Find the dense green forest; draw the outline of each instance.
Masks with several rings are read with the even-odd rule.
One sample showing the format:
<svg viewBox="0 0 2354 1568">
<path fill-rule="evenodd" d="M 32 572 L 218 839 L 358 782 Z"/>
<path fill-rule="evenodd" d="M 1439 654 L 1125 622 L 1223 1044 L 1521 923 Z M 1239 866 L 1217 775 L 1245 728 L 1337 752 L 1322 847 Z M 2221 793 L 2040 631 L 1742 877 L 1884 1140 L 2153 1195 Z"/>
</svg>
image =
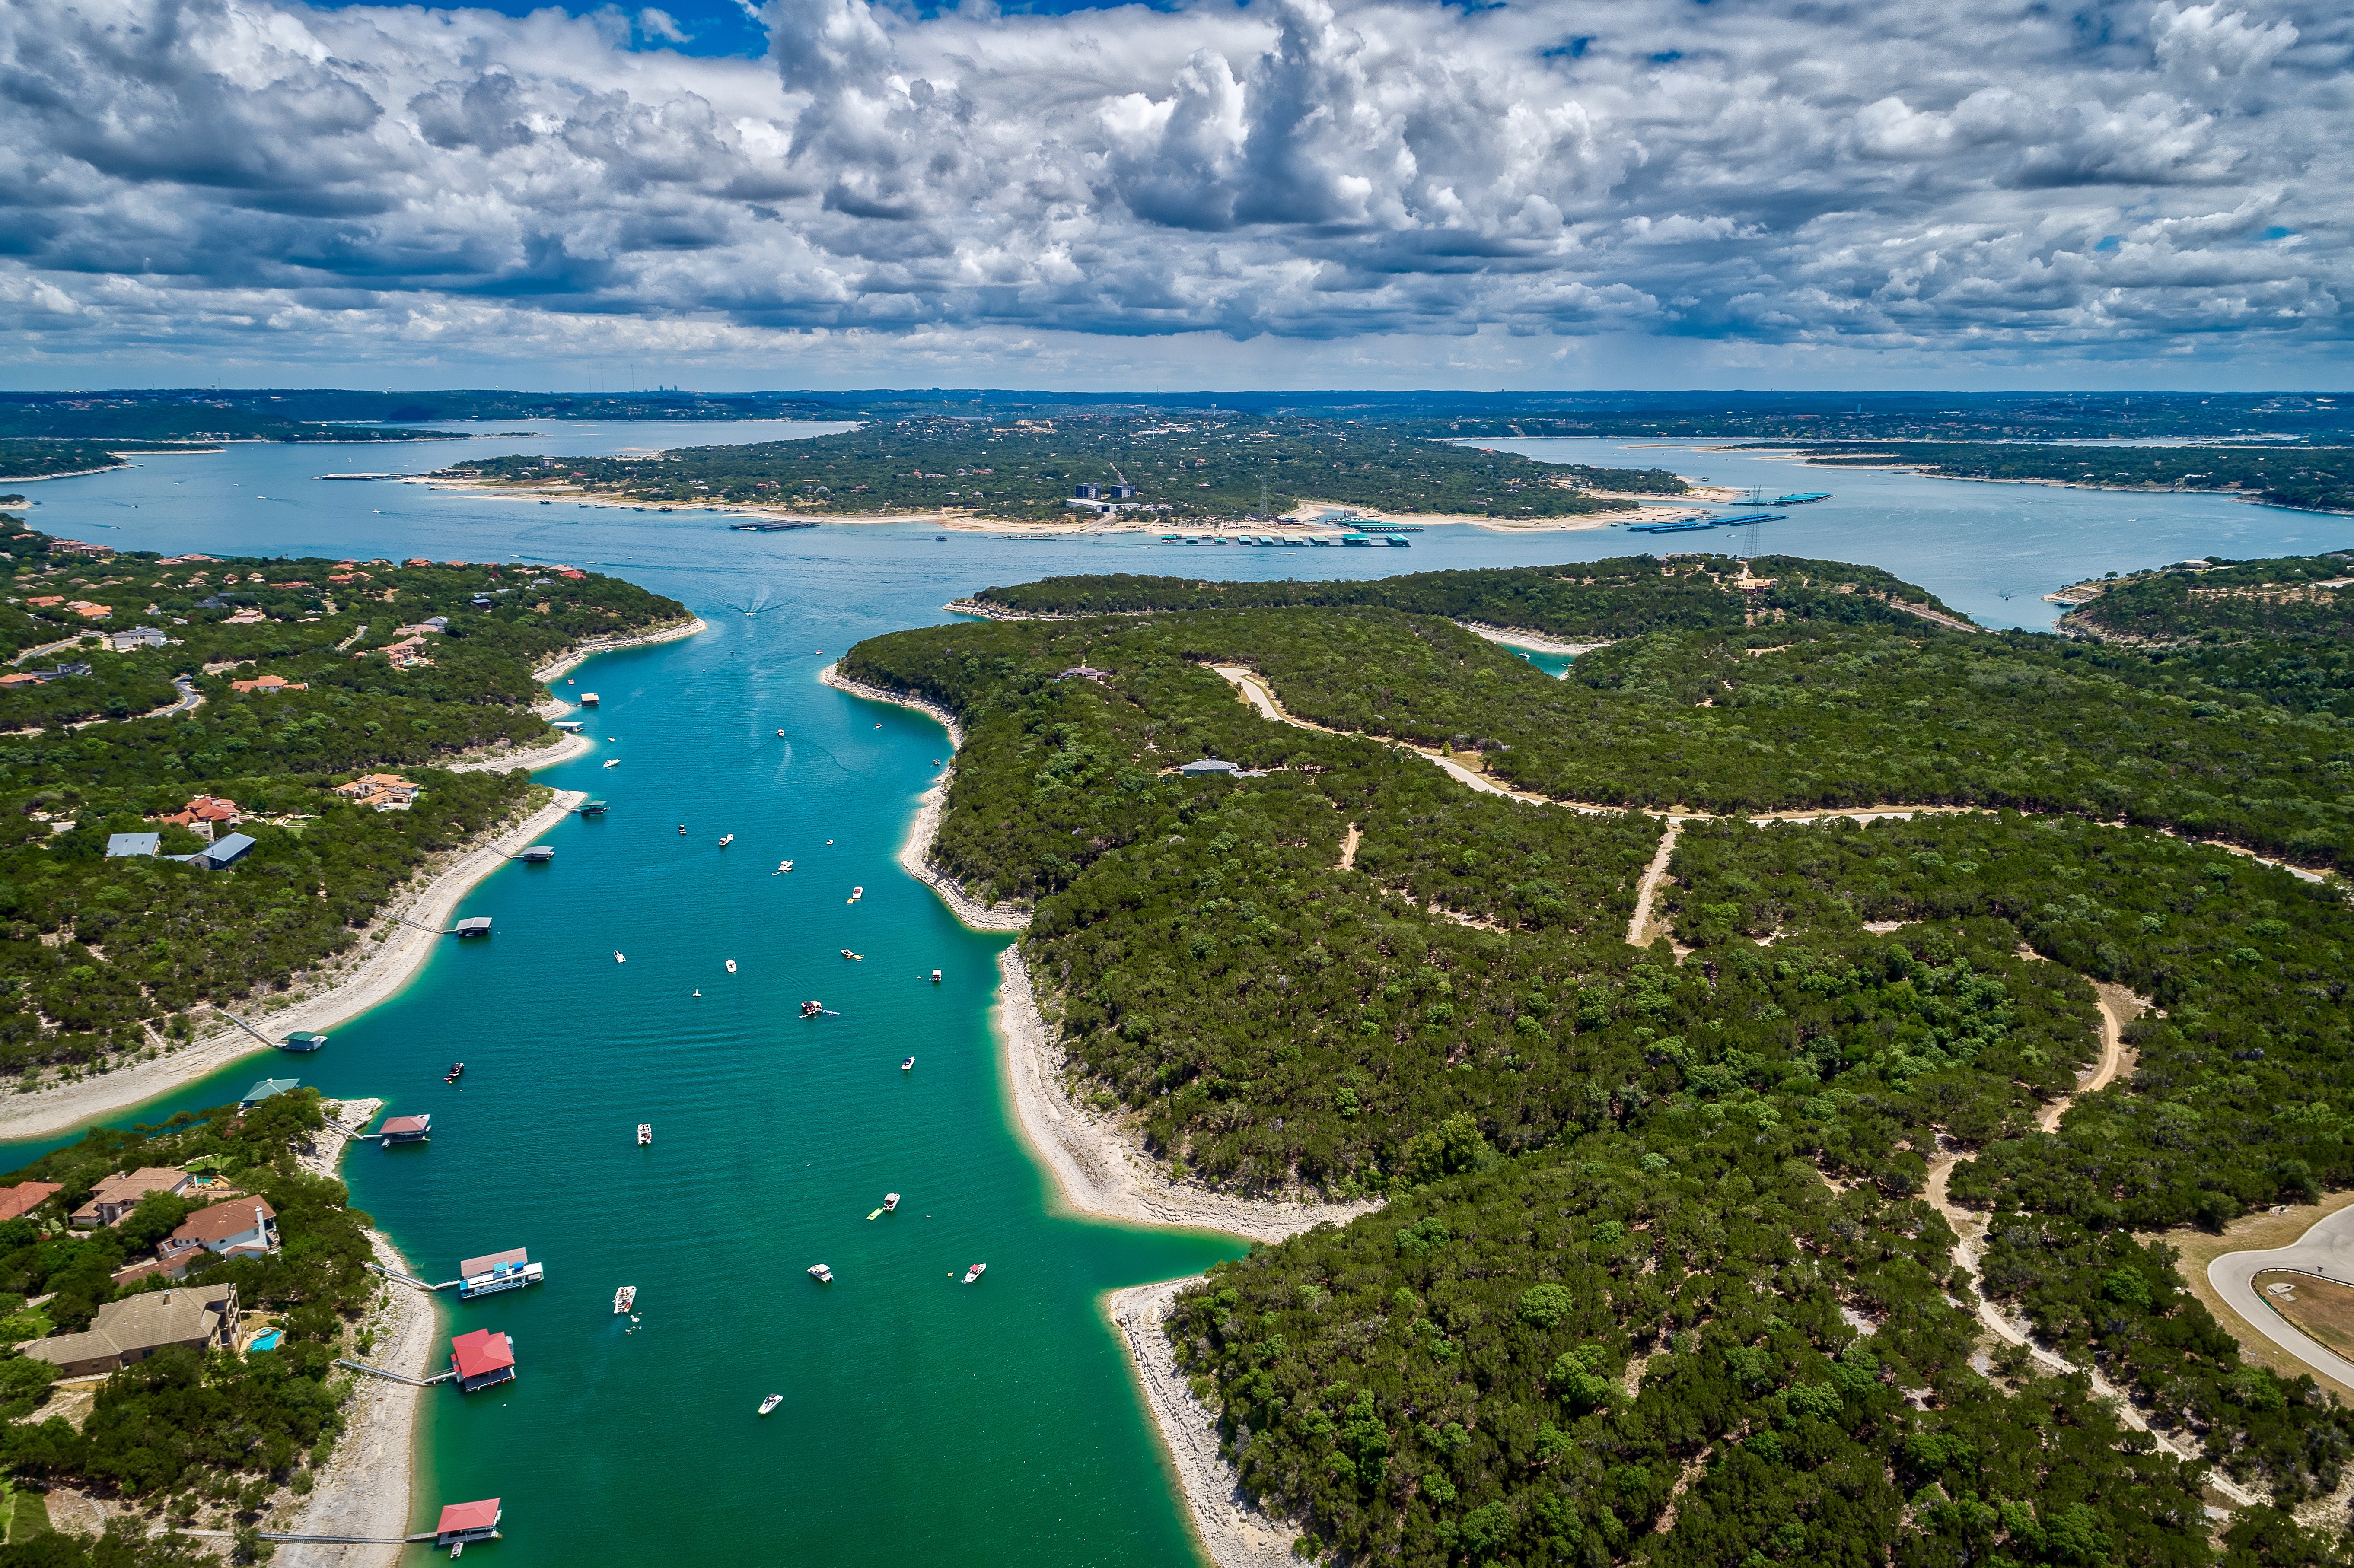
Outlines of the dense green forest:
<svg viewBox="0 0 2354 1568">
<path fill-rule="evenodd" d="M 263 1506 L 307 1491 L 341 1431 L 349 1379 L 332 1366 L 335 1355 L 353 1353 L 348 1327 L 380 1287 L 368 1272 L 367 1215 L 352 1208 L 344 1184 L 308 1172 L 293 1159 L 324 1127 L 318 1093 L 306 1088 L 275 1097 L 240 1116 L 232 1106 L 177 1116 L 160 1127 L 94 1130 L 5 1178 L 60 1182 L 65 1190 L 33 1214 L 0 1225 L 0 1396 L 13 1423 L 0 1427 L 0 1457 L 19 1478 L 97 1489 L 132 1506 L 160 1510 L 164 1524 L 246 1529 Z M 175 1287 L 162 1275 L 118 1287 L 109 1276 L 152 1248 L 193 1210 L 183 1197 L 151 1195 L 119 1226 L 69 1233 L 54 1217 L 84 1201 L 101 1176 L 144 1166 L 186 1167 L 191 1160 L 271 1203 L 282 1247 L 268 1258 L 199 1257 L 188 1271 L 191 1283 L 233 1282 L 241 1309 L 270 1312 L 285 1335 L 276 1351 L 250 1355 L 168 1350 L 105 1381 L 86 1420 L 74 1424 L 42 1412 L 55 1368 L 21 1353 L 25 1340 L 84 1329 L 101 1306 L 123 1295 Z M 97 1546 L 58 1536 L 0 1550 L 4 1563 L 142 1564 L 189 1562 L 193 1542 L 168 1535 L 139 1545 L 135 1513 L 132 1536 Z"/>
<path fill-rule="evenodd" d="M 519 483 L 548 483 L 648 503 L 772 502 L 828 514 L 888 514 L 953 507 L 1011 518 L 1072 519 L 1066 502 L 1077 482 L 1133 483 L 1136 501 L 1172 521 L 1287 514 L 1306 499 L 1404 513 L 1554 517 L 1631 510 L 1638 503 L 1589 494 L 1595 489 L 1674 496 L 1686 487 L 1664 470 L 1608 470 L 1540 463 L 1523 457 L 1416 439 L 1367 421 L 1208 412 L 1180 418 L 1120 412 L 1037 421 L 910 417 L 835 435 L 747 446 L 678 449 L 650 458 L 566 458 L 550 467 L 535 456 L 508 456 L 467 461 L 465 471 Z"/>
<path fill-rule="evenodd" d="M 166 1048 L 192 1035 L 192 1011 L 284 990 L 351 949 L 395 887 L 422 867 L 544 797 L 521 772 L 452 772 L 440 766 L 466 752 L 551 739 L 533 668 L 587 638 L 629 634 L 684 619 L 684 607 L 616 578 L 525 565 L 40 555 L 46 541 L 9 518 L 12 567 L 0 643 L 27 671 L 86 662 L 91 671 L 0 690 L 0 1073 L 76 1071 Z M 233 800 L 256 847 L 233 869 L 213 873 L 159 857 L 106 858 L 109 834 L 161 831 L 165 855 L 202 848 L 194 832 L 157 821 L 201 794 Z M 333 784 L 390 767 L 423 787 L 413 810 L 381 812 L 334 795 Z M 73 604 L 105 606 L 107 631 L 152 625 L 168 642 L 117 653 L 101 644 Z M 305 689 L 238 691 L 235 684 L 268 675 Z M 202 703 L 182 709 L 175 674 Z"/>
<path fill-rule="evenodd" d="M 1034 906 L 1026 949 L 1080 1097 L 1123 1118 L 1172 1171 L 1245 1191 L 1387 1195 L 1378 1213 L 1253 1251 L 1181 1298 L 1171 1333 L 1250 1492 L 1300 1521 L 1304 1553 L 1420 1563 L 2338 1563 L 2344 1546 L 2266 1507 L 2236 1510 L 2211 1543 L 2196 1471 L 2020 1353 L 1985 1354 L 1967 1308 L 1974 1288 L 2128 1391 L 2147 1423 L 2286 1509 L 2334 1489 L 2354 1448 L 2354 1419 L 2315 1385 L 2250 1365 L 2137 1229 L 2203 1224 L 2354 1181 L 2343 893 L 2156 827 L 2279 840 L 2319 860 L 2344 847 L 2340 721 L 2256 693 L 2226 693 L 2140 651 L 1893 624 L 1729 623 L 1715 590 L 1655 570 L 1608 577 L 1613 594 L 1556 603 L 1561 633 L 1649 627 L 1553 681 L 1442 621 L 1384 605 L 1204 609 L 1137 578 L 996 592 L 1034 612 L 1120 607 L 1119 618 L 964 624 L 875 638 L 851 652 L 846 673 L 947 703 L 966 727 L 936 853 L 969 887 Z M 1252 664 L 1295 715 L 1449 748 L 1529 787 L 1664 804 L 1948 798 L 2035 808 L 1872 824 L 1691 823 L 1681 831 L 1661 900 L 1674 933 L 1638 951 L 1622 939 L 1659 821 L 1636 812 L 1571 813 L 1473 793 L 1394 747 L 1260 721 L 1204 662 Z M 2041 1132 L 2034 1119 L 2100 1051 L 2090 977 L 2155 999 L 2128 1036 L 2139 1066 Z M 1996 1214 L 1980 1282 L 1955 1267 L 1951 1227 L 1923 1197 L 1938 1154 L 1958 1153 L 1954 1198 Z M 1463 573 L 1423 601 L 1455 617 L 1530 623 L 1525 574 L 1496 573 L 1493 602 Z M 1257 775 L 1185 779 L 1175 765 L 1210 754 Z M 1777 579 L 1853 580 L 1829 563 L 1779 563 Z"/>
<path fill-rule="evenodd" d="M 1754 556 L 1744 577 L 1740 561 L 1716 556 L 1636 556 L 1559 566 L 1432 572 L 1360 580 L 1222 582 L 1125 574 L 1047 578 L 1023 585 L 983 588 L 969 601 L 984 613 L 1075 615 L 1285 607 L 1372 606 L 1531 630 L 1574 641 L 1611 641 L 1669 629 L 1728 628 L 1789 620 L 1915 626 L 1919 620 L 1886 603 L 1891 598 L 1959 617 L 1933 595 L 1877 568 L 1776 556 Z"/>
<path fill-rule="evenodd" d="M 2239 492 L 2279 506 L 2337 512 L 2354 511 L 2354 447 L 2251 446 L 2123 447 L 1877 440 L 1852 446 L 1804 446 L 1807 460 L 1820 466 L 1915 467 L 1930 474 L 1954 478 L 2051 482 L 2105 488 Z"/>
<path fill-rule="evenodd" d="M 2163 644 L 2306 641 L 2354 643 L 2354 615 L 2340 593 L 2354 581 L 2354 550 L 2318 556 L 2190 564 L 2092 583 L 2100 596 L 2064 615 L 2062 628 L 2098 637 Z"/>
</svg>

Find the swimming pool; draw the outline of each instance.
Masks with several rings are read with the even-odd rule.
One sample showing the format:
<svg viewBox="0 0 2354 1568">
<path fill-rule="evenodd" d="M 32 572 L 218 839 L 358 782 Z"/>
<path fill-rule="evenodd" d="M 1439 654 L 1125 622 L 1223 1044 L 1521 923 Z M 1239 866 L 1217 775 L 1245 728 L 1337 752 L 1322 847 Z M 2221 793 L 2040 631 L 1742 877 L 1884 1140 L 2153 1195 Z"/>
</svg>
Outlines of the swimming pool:
<svg viewBox="0 0 2354 1568">
<path fill-rule="evenodd" d="M 248 1347 L 248 1354 L 277 1349 L 282 1339 L 282 1330 L 271 1329 L 257 1336 Z"/>
</svg>

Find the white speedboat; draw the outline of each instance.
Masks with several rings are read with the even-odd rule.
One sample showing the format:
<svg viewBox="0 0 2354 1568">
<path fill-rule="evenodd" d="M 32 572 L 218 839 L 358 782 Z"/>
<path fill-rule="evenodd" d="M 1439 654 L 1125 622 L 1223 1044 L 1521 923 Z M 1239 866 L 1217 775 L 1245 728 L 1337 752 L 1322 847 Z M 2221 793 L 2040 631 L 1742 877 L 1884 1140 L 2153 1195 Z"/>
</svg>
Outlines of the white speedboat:
<svg viewBox="0 0 2354 1568">
<path fill-rule="evenodd" d="M 609 768 L 618 765 L 620 760 L 618 758 L 605 760 L 602 766 Z"/>
<path fill-rule="evenodd" d="M 834 1277 L 829 1266 L 821 1263 L 811 1266 L 807 1272 L 822 1284 L 831 1284 Z"/>
<path fill-rule="evenodd" d="M 613 1302 L 613 1313 L 618 1316 L 630 1313 L 634 1304 L 637 1287 L 633 1286 L 623 1286 L 617 1290 Z"/>
<path fill-rule="evenodd" d="M 637 1126 L 636 1139 L 639 1146 L 649 1146 L 652 1141 L 652 1129 L 651 1124 L 642 1123 Z"/>
<path fill-rule="evenodd" d="M 884 1213 L 895 1212 L 901 1200 L 901 1195 L 895 1192 L 886 1194 L 883 1206 Z"/>
<path fill-rule="evenodd" d="M 726 960 L 726 972 L 733 974 L 737 972 L 737 965 L 736 960 L 730 959 Z"/>
<path fill-rule="evenodd" d="M 778 869 L 779 874 L 788 874 L 791 872 L 794 863 L 790 860 L 784 860 L 779 863 Z"/>
<path fill-rule="evenodd" d="M 733 843 L 735 835 L 731 832 L 722 836 L 718 842 L 718 847 L 724 848 Z"/>
<path fill-rule="evenodd" d="M 612 954 L 615 962 L 619 964 L 626 962 L 626 957 L 620 950 L 615 949 Z"/>
<path fill-rule="evenodd" d="M 764 1417 L 771 1414 L 782 1402 L 782 1394 L 771 1393 L 764 1398 L 758 1408 L 758 1414 Z"/>
<path fill-rule="evenodd" d="M 961 1283 L 968 1285 L 974 1283 L 985 1273 L 986 1264 L 976 1264 L 970 1266 Z"/>
</svg>

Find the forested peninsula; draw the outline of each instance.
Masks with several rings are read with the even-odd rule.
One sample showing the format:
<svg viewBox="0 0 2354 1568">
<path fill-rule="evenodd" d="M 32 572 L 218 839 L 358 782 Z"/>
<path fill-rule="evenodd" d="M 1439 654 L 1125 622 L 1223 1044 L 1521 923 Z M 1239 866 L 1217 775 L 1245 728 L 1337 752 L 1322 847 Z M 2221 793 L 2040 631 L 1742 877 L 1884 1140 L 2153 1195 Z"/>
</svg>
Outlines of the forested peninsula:
<svg viewBox="0 0 2354 1568">
<path fill-rule="evenodd" d="M 1811 464 L 1826 467 L 1905 467 L 1935 477 L 2055 483 L 2087 488 L 2179 492 L 2221 492 L 2281 507 L 2335 513 L 2354 513 L 2354 447 L 2291 445 L 2128 447 L 2103 445 L 1881 440 L 1800 447 L 1800 454 Z"/>
<path fill-rule="evenodd" d="M 1367 420 L 1191 410 L 1181 416 L 1118 410 L 1047 418 L 907 417 L 832 435 L 751 445 L 682 449 L 644 457 L 561 458 L 513 455 L 467 461 L 458 472 L 540 491 L 608 495 L 641 503 L 778 503 L 814 516 L 887 515 L 952 509 L 1016 520 L 1072 519 L 1067 503 L 1078 482 L 1133 487 L 1122 504 L 1149 508 L 1172 521 L 1288 514 L 1307 499 L 1400 513 L 1540 519 L 1636 510 L 1627 493 L 1671 500 L 1688 488 L 1670 472 L 1541 463 L 1526 457 L 1430 440 Z"/>
<path fill-rule="evenodd" d="M 1081 578 L 980 595 L 1007 619 L 893 634 L 854 648 L 846 676 L 944 705 L 965 730 L 935 855 L 970 890 L 1033 907 L 1024 952 L 1078 1097 L 1117 1115 L 1172 1174 L 1247 1193 L 1385 1197 L 1365 1218 L 1255 1250 L 1180 1297 L 1169 1333 L 1246 1490 L 1297 1530 L 1303 1556 L 1421 1563 L 2339 1563 L 2354 1419 L 2315 1383 L 2255 1365 L 2189 1291 L 2162 1234 L 2354 1185 L 2346 960 L 2354 924 L 2336 867 L 2354 850 L 2354 728 L 2298 664 L 2315 638 L 2286 628 L 2233 633 L 2235 680 L 2170 648 L 1971 630 L 1919 616 L 1929 593 L 1838 562 L 1645 559 L 1290 588 Z M 1458 620 L 1611 643 L 1553 681 Z M 2253 592 L 2329 567 L 2248 563 Z M 1283 705 L 1278 724 L 1236 698 L 1243 671 Z M 1842 815 L 1872 806 L 1920 808 L 1908 821 Z"/>
<path fill-rule="evenodd" d="M 451 771 L 451 762 L 499 757 L 556 737 L 535 706 L 547 698 L 533 670 L 567 649 L 689 622 L 684 606 L 614 577 L 525 564 L 222 557 L 121 553 L 55 540 L 0 514 L 7 574 L 0 619 L 0 1069 L 21 1087 L 48 1072 L 69 1076 L 153 1056 L 217 1025 L 214 1012 L 306 982 L 358 945 L 395 889 L 497 824 L 518 819 L 548 795 L 522 771 Z M 234 834 L 252 841 L 232 865 L 212 870 L 187 860 Z M 109 847 L 119 835 L 146 835 L 152 842 Z"/>
</svg>

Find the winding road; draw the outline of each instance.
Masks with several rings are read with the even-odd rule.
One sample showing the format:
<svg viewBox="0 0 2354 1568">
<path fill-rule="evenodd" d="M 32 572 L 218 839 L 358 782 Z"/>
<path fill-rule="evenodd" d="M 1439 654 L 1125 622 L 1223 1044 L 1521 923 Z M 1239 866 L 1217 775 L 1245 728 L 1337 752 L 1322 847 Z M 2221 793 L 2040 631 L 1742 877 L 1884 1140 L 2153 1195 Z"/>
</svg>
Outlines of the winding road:
<svg viewBox="0 0 2354 1568">
<path fill-rule="evenodd" d="M 2218 1256 L 2208 1266 L 2208 1278 L 2217 1294 L 2254 1330 L 2324 1376 L 2354 1387 L 2354 1364 L 2296 1329 L 2253 1287 L 2253 1279 L 2261 1271 L 2289 1271 L 2354 1287 L 2354 1209 L 2344 1209 L 2319 1221 L 2290 1245 L 2274 1249 L 2235 1252 Z"/>
</svg>

